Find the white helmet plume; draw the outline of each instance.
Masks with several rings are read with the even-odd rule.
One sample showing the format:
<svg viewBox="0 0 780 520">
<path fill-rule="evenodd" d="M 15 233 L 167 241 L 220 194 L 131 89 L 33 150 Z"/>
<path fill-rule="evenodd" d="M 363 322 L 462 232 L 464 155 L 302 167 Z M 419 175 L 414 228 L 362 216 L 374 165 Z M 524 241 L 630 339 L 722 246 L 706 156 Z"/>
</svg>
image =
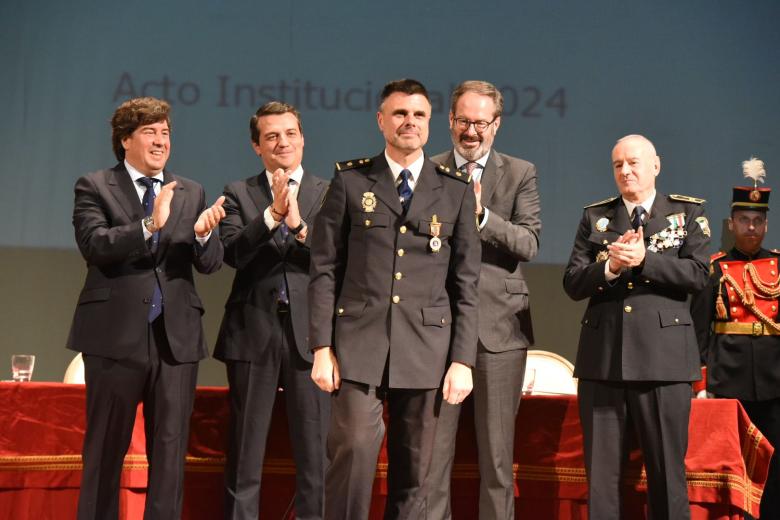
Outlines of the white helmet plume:
<svg viewBox="0 0 780 520">
<path fill-rule="evenodd" d="M 755 187 L 759 183 L 764 183 L 766 173 L 763 161 L 752 156 L 749 160 L 743 161 L 742 165 L 744 177 L 753 180 Z"/>
</svg>

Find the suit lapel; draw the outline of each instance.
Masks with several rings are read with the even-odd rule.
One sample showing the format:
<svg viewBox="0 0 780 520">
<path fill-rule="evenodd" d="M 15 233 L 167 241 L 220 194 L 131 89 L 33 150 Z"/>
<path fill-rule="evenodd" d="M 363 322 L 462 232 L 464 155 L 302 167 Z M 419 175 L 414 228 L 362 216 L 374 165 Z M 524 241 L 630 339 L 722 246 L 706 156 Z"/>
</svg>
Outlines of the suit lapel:
<svg viewBox="0 0 780 520">
<path fill-rule="evenodd" d="M 436 173 L 434 164 L 430 161 L 426 160 L 423 165 L 419 178 L 415 184 L 413 195 L 407 218 L 409 222 L 414 223 L 420 220 L 431 220 L 432 213 L 428 208 L 439 199 L 438 192 L 441 188 L 441 182 L 437 173 Z"/>
<path fill-rule="evenodd" d="M 158 247 L 156 255 L 157 258 L 163 258 L 166 250 L 171 241 L 172 235 L 178 222 L 183 214 L 183 210 L 186 205 L 184 186 L 180 181 L 176 187 L 171 201 L 170 214 L 164 226 L 160 231 L 160 235 Z M 163 186 L 177 180 L 176 176 L 166 170 L 164 174 Z M 189 231 L 194 234 L 194 229 Z"/>
<path fill-rule="evenodd" d="M 144 216 L 144 211 L 139 198 L 137 190 L 124 164 L 121 163 L 113 168 L 112 173 L 108 178 L 108 183 L 111 187 L 111 191 L 114 197 L 127 216 L 130 221 L 140 221 Z"/>
<path fill-rule="evenodd" d="M 645 239 L 669 226 L 671 224 L 666 217 L 673 213 L 673 208 L 669 205 L 666 197 L 657 191 L 651 212 L 650 218 L 645 227 Z"/>
<path fill-rule="evenodd" d="M 491 199 L 504 174 L 503 165 L 503 161 L 496 151 L 491 149 L 491 150 L 480 180 L 482 189 L 481 200 L 484 206 L 490 206 Z"/>
<path fill-rule="evenodd" d="M 315 182 L 311 174 L 307 174 L 305 169 L 298 192 L 297 198 L 300 215 L 305 220 L 310 214 L 317 200 L 317 191 Z"/>
<path fill-rule="evenodd" d="M 605 217 L 609 219 L 607 230 L 621 235 L 631 228 L 632 230 L 632 225 L 625 205 L 623 202 L 621 197 L 618 197 L 612 204 Z"/>
<path fill-rule="evenodd" d="M 372 182 L 370 189 L 389 209 L 399 215 L 402 215 L 403 210 L 396 187 L 394 186 L 392 174 L 389 166 L 383 154 L 374 158 L 367 176 Z M 414 205 L 414 197 L 411 204 Z"/>
</svg>

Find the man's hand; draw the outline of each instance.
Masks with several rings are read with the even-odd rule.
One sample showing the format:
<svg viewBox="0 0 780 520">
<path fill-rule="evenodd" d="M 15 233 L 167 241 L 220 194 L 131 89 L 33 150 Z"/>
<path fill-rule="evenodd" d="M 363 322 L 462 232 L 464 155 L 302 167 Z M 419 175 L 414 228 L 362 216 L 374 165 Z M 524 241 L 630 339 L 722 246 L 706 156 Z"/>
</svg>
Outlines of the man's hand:
<svg viewBox="0 0 780 520">
<path fill-rule="evenodd" d="M 616 241 L 607 246 L 610 257 L 610 271 L 617 274 L 621 268 L 631 268 L 641 265 L 645 258 L 646 251 L 644 243 L 643 228 L 639 227 L 638 231 L 628 231 Z M 618 267 L 618 271 L 614 271 L 613 267 Z"/>
<path fill-rule="evenodd" d="M 324 346 L 317 349 L 314 353 L 314 361 L 312 369 L 311 378 L 320 389 L 329 393 L 339 389 L 341 381 L 339 371 L 338 362 L 331 347 Z"/>
<path fill-rule="evenodd" d="M 476 204 L 475 215 L 479 215 L 483 212 L 483 208 L 481 204 L 481 182 L 478 180 L 473 180 L 473 189 L 475 194 L 476 200 Z"/>
<path fill-rule="evenodd" d="M 301 219 L 299 209 L 295 195 L 293 192 L 288 190 L 287 201 L 287 206 L 288 210 L 285 218 L 285 222 L 290 230 L 298 227 L 301 223 Z"/>
<path fill-rule="evenodd" d="M 288 212 L 288 198 L 289 188 L 288 186 L 289 174 L 285 172 L 281 167 L 272 173 L 272 180 L 273 202 L 271 206 L 271 212 L 274 219 L 278 222 L 280 222 Z"/>
<path fill-rule="evenodd" d="M 225 211 L 222 206 L 225 200 L 225 196 L 220 196 L 212 206 L 203 211 L 197 220 L 194 226 L 195 234 L 199 237 L 204 237 L 214 229 L 225 216 Z"/>
<path fill-rule="evenodd" d="M 177 181 L 174 181 L 162 186 L 160 193 L 156 195 L 152 215 L 154 226 L 159 230 L 163 228 L 167 221 L 170 215 L 170 207 Z"/>
<path fill-rule="evenodd" d="M 469 394 L 473 388 L 472 373 L 471 368 L 466 365 L 456 362 L 452 362 L 445 376 L 443 386 L 443 396 L 446 401 L 451 404 L 460 404 Z"/>
</svg>

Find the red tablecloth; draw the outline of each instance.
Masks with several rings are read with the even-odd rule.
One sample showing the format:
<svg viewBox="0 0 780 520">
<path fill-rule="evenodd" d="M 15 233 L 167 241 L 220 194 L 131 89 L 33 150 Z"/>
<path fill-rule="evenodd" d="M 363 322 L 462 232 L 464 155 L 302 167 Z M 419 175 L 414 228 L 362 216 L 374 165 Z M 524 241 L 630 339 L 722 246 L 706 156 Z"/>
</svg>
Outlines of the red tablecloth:
<svg viewBox="0 0 780 520">
<path fill-rule="evenodd" d="M 83 438 L 85 395 L 82 385 L 34 383 L 0 383 L 0 518 L 31 520 L 74 518 L 81 473 L 80 451 Z M 735 400 L 695 400 L 692 406 L 689 449 L 686 461 L 692 518 L 737 519 L 747 510 L 756 515 L 772 449 Z M 517 518 L 586 518 L 586 485 L 576 400 L 573 396 L 530 396 L 523 399 L 517 421 L 516 452 Z M 184 519 L 221 519 L 222 501 L 222 481 L 228 412 L 225 388 L 198 388 L 186 465 Z M 290 507 L 294 490 L 294 468 L 290 454 L 284 410 L 280 398 L 275 408 L 272 430 L 268 443 L 261 503 L 262 518 L 283 518 Z M 466 406 L 462 415 L 453 478 L 454 513 L 456 519 L 476 519 L 478 474 L 471 408 Z M 131 447 L 125 460 L 121 496 L 122 518 L 134 520 L 142 517 L 147 464 L 144 453 L 142 417 L 139 413 Z M 641 457 L 636 449 L 632 454 L 625 483 L 629 518 L 643 518 L 646 483 L 641 472 Z M 386 460 L 383 452 L 378 463 L 372 518 L 381 518 L 385 492 Z"/>
</svg>

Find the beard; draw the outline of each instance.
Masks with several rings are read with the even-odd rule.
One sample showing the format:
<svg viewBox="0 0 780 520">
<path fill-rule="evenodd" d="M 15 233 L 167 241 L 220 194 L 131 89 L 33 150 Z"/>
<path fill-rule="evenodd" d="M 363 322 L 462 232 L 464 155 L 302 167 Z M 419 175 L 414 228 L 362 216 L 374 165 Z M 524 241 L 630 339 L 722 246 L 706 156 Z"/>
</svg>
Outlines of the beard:
<svg viewBox="0 0 780 520">
<path fill-rule="evenodd" d="M 453 139 L 453 142 L 455 149 L 461 156 L 469 161 L 475 161 L 485 155 L 490 150 L 490 143 L 486 143 L 484 136 L 479 135 L 475 136 L 468 136 L 462 133 L 457 139 Z M 480 144 L 475 147 L 465 147 L 466 143 L 472 144 L 477 142 Z"/>
</svg>

